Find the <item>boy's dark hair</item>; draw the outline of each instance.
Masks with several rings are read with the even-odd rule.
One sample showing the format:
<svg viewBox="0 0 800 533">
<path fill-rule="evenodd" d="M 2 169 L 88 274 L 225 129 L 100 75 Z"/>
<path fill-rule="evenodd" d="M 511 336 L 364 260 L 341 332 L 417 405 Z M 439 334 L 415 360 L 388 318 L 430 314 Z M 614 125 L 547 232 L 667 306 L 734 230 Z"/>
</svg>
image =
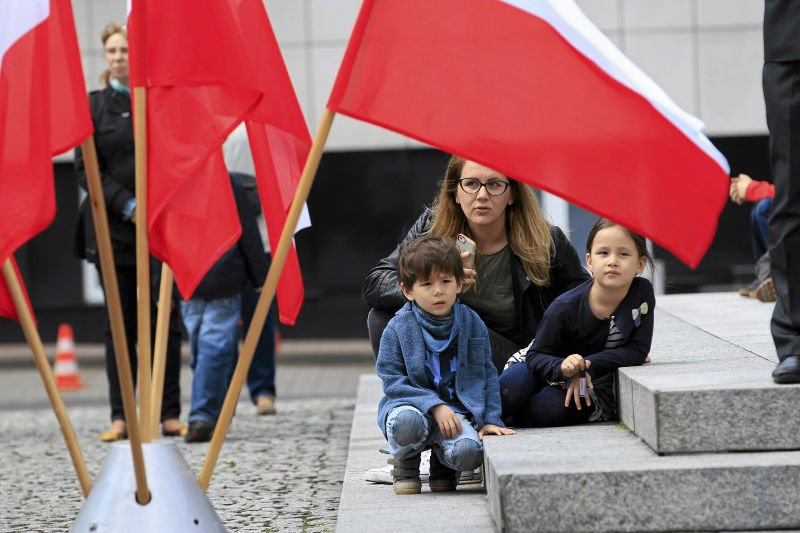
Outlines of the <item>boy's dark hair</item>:
<svg viewBox="0 0 800 533">
<path fill-rule="evenodd" d="M 424 236 L 404 243 L 400 247 L 398 269 L 398 281 L 409 290 L 417 279 L 428 279 L 433 271 L 453 275 L 457 282 L 462 282 L 464 278 L 463 266 L 460 255 L 454 239 L 442 237 Z"/>
<path fill-rule="evenodd" d="M 591 253 L 591 248 L 596 235 L 601 230 L 616 226 L 620 227 L 630 236 L 634 243 L 640 257 L 644 257 L 647 259 L 649 268 L 654 269 L 654 264 L 653 259 L 647 248 L 646 239 L 642 236 L 617 223 L 605 218 L 599 218 L 591 229 L 588 235 L 586 245 L 586 254 Z"/>
</svg>

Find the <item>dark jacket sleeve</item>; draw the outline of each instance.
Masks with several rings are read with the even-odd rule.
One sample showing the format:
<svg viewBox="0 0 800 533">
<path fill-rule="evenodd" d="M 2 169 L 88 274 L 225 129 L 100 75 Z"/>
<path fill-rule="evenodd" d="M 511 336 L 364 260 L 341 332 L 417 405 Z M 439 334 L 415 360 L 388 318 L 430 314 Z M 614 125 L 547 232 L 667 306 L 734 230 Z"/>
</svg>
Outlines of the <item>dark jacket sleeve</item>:
<svg viewBox="0 0 800 533">
<path fill-rule="evenodd" d="M 242 187 L 232 180 L 234 196 L 239 216 L 242 233 L 238 243 L 239 249 L 244 259 L 244 265 L 247 277 L 251 284 L 255 287 L 262 287 L 267 274 L 267 264 L 266 257 L 255 215 Z"/>
<path fill-rule="evenodd" d="M 107 210 L 122 216 L 124 208 L 128 201 L 135 197 L 134 191 L 128 189 L 118 181 L 111 178 L 109 166 L 101 150 L 96 150 L 101 181 Z M 98 132 L 103 128 L 103 124 L 113 121 L 112 117 L 105 116 L 105 91 L 98 91 L 91 94 L 89 98 L 96 145 Z M 80 186 L 88 192 L 84 159 L 80 145 L 74 151 L 74 167 Z"/>
<path fill-rule="evenodd" d="M 564 355 L 557 355 L 561 348 L 565 345 L 572 329 L 571 325 L 574 321 L 569 312 L 571 308 L 560 301 L 552 303 L 546 312 L 537 330 L 536 336 L 526 356 L 526 363 L 530 372 L 535 376 L 539 376 L 554 383 L 564 379 L 561 369 L 561 364 L 564 359 Z"/>
<path fill-rule="evenodd" d="M 575 248 L 560 228 L 553 226 L 552 233 L 555 248 L 554 261 L 555 265 L 553 273 L 553 288 L 556 294 L 561 294 L 579 285 L 589 279 L 589 274 L 583 267 L 581 259 Z"/>
<path fill-rule="evenodd" d="M 645 301 L 648 305 L 648 313 L 641 316 L 641 322 L 639 327 L 634 327 L 625 344 L 615 348 L 602 350 L 584 357 L 592 362 L 589 372 L 592 377 L 600 377 L 621 367 L 642 365 L 650 351 L 654 327 L 654 320 L 655 298 L 652 285 L 645 279 L 639 285 L 642 290 L 637 302 Z"/>
<path fill-rule="evenodd" d="M 406 300 L 401 291 L 397 275 L 397 268 L 399 260 L 399 253 L 400 245 L 398 245 L 390 255 L 380 260 L 378 264 L 368 272 L 362 288 L 362 299 L 371 308 L 390 310 L 397 310 L 405 304 Z M 431 223 L 432 213 L 431 209 L 426 209 L 408 232 L 402 243 L 416 238 L 427 232 Z"/>
</svg>

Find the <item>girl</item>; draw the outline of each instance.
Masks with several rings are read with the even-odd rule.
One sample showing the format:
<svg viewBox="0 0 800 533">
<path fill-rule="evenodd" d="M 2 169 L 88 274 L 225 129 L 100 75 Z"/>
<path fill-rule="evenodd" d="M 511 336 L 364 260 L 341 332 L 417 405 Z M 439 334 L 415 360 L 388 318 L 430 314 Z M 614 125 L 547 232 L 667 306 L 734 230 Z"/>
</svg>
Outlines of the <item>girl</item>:
<svg viewBox="0 0 800 533">
<path fill-rule="evenodd" d="M 647 279 L 638 277 L 651 260 L 644 238 L 607 219 L 600 219 L 595 223 L 587 239 L 586 262 L 593 278 L 558 297 L 547 310 L 526 357 L 526 364 L 511 365 L 499 378 L 504 419 L 507 425 L 534 427 L 556 426 L 615 419 L 614 372 L 618 367 L 644 364 L 652 341 L 655 300 L 652 285 Z M 581 390 L 581 380 L 585 376 L 585 395 Z"/>
</svg>

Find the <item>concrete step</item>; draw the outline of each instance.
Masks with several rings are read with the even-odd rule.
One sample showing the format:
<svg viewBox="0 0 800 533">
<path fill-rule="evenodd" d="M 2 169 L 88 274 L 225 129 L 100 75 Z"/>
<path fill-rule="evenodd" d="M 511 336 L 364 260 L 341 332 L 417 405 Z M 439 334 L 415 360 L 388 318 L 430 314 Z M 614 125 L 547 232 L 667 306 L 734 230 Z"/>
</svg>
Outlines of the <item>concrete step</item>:
<svg viewBox="0 0 800 533">
<path fill-rule="evenodd" d="M 663 454 L 739 451 L 764 451 L 800 449 L 800 385 L 774 385 L 770 375 L 778 360 L 769 333 L 769 322 L 773 306 L 729 293 L 716 294 L 663 296 L 657 300 L 656 324 L 651 355 L 654 363 L 640 367 L 623 368 L 618 371 L 620 420 L 656 451 Z"/>
<path fill-rule="evenodd" d="M 508 533 L 543 531 L 696 531 L 800 529 L 800 502 L 796 485 L 800 477 L 800 451 L 682 455 L 660 456 L 629 431 L 614 423 L 555 428 L 521 430 L 516 436 L 485 438 L 485 470 L 490 512 L 497 528 Z"/>
<path fill-rule="evenodd" d="M 374 375 L 361 375 L 350 437 L 347 463 L 337 518 L 337 533 L 434 531 L 438 533 L 463 532 L 486 533 L 495 531 L 488 509 L 487 497 L 482 485 L 460 485 L 455 493 L 430 493 L 427 484 L 423 484 L 422 494 L 398 496 L 394 493 L 391 485 L 374 484 L 363 480 L 367 469 L 385 466 L 388 456 L 377 451 L 386 447 L 386 442 L 376 422 L 377 406 L 383 394 L 379 378 Z"/>
</svg>

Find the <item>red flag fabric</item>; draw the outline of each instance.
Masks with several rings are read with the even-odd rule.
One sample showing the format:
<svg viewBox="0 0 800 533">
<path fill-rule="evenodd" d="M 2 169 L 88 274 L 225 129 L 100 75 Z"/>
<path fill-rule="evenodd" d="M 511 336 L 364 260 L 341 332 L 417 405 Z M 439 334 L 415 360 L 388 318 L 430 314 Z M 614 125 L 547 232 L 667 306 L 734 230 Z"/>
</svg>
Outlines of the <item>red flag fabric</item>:
<svg viewBox="0 0 800 533">
<path fill-rule="evenodd" d="M 55 198 L 53 178 L 52 156 L 65 151 L 79 143 L 91 134 L 92 126 L 70 3 L 66 0 L 8 0 L 0 4 L 0 263 L 11 256 L 15 250 L 49 225 L 55 215 Z M 0 315 L 17 318 L 10 302 L 4 282 L 0 279 Z"/>
<path fill-rule="evenodd" d="M 0 4 L 0 260 L 4 260 L 16 249 L 50 224 L 55 214 L 55 199 L 51 156 L 72 148 L 93 132 L 70 4 L 68 0 L 10 0 Z"/>
<path fill-rule="evenodd" d="M 180 293 L 188 299 L 211 266 L 225 250 L 238 240 L 241 230 L 220 147 L 225 138 L 259 101 L 261 96 L 227 0 L 207 0 L 199 10 L 194 0 L 175 0 L 168 2 L 149 0 L 135 0 L 129 17 L 131 61 L 131 82 L 134 87 L 147 87 L 148 155 L 148 227 L 151 252 L 172 267 Z"/>
<path fill-rule="evenodd" d="M 682 111 L 589 21 L 572 0 L 365 0 L 329 101 L 328 109 L 391 129 L 482 164 L 547 191 L 644 234 L 695 268 L 713 239 L 719 215 L 726 201 L 729 182 L 727 161 L 701 132 L 703 123 Z M 677 190 L 689 190 L 692 194 L 676 196 Z"/>
<path fill-rule="evenodd" d="M 271 248 L 276 250 L 311 144 L 311 138 L 264 6 L 262 0 L 230 0 L 241 36 L 248 44 L 247 50 L 264 97 L 259 105 L 249 114 L 246 122 L 262 209 L 265 217 Z M 303 281 L 296 250 L 292 244 L 278 283 L 277 296 L 281 323 L 294 326 L 304 299 Z"/>
<path fill-rule="evenodd" d="M 14 320 L 19 322 L 19 317 L 9 289 L 5 281 L 5 277 L 0 274 L 0 316 Z M 33 311 L 24 282 L 19 272 L 16 262 L 13 257 L 9 258 L 12 264 L 16 276 L 21 288 L 31 315 L 35 319 Z"/>
</svg>

